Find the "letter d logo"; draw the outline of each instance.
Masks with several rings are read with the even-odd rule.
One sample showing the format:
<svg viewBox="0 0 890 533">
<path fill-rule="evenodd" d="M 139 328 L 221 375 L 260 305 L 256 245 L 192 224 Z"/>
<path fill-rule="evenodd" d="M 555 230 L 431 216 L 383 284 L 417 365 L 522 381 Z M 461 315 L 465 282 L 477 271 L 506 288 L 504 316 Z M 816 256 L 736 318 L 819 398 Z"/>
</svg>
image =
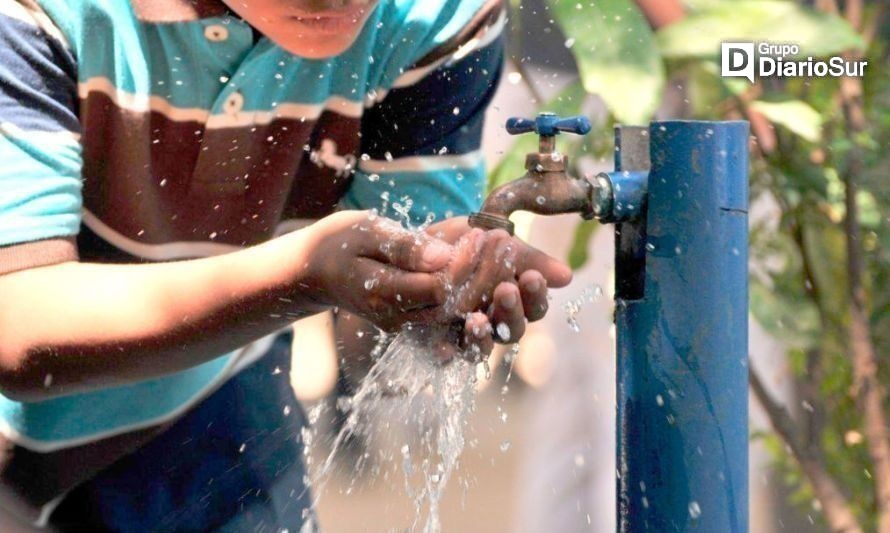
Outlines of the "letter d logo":
<svg viewBox="0 0 890 533">
<path fill-rule="evenodd" d="M 724 77 L 744 77 L 754 84 L 754 45 L 752 42 L 742 43 L 734 43 L 726 42 L 721 44 L 721 75 Z"/>
</svg>

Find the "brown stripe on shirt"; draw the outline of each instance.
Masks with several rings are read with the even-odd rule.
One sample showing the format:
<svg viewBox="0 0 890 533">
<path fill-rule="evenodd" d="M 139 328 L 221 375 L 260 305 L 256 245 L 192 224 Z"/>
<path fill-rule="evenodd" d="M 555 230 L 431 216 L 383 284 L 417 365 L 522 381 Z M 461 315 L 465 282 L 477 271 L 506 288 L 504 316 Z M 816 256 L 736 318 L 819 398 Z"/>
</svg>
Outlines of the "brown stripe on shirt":
<svg viewBox="0 0 890 533">
<path fill-rule="evenodd" d="M 78 251 L 74 236 L 70 236 L 29 242 L 7 246 L 0 246 L 0 275 L 31 268 L 56 264 L 78 260 Z"/>
<path fill-rule="evenodd" d="M 83 125 L 84 208 L 124 237 L 145 244 L 204 241 L 244 246 L 259 243 L 271 237 L 284 212 L 288 218 L 319 218 L 333 212 L 352 179 L 351 169 L 358 155 L 360 120 L 325 110 L 317 120 L 278 118 L 268 124 L 211 129 L 196 121 L 175 121 L 158 112 L 143 113 L 119 108 L 105 92 L 91 92 L 81 102 L 81 121 Z"/>
</svg>

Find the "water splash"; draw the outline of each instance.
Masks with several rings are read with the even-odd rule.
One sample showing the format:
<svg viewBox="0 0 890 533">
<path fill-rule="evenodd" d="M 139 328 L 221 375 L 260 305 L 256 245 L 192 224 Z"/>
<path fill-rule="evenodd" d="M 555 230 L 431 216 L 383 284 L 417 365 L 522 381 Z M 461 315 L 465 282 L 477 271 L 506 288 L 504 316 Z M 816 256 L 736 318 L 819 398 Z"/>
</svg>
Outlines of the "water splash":
<svg viewBox="0 0 890 533">
<path fill-rule="evenodd" d="M 443 364 L 437 360 L 432 348 L 446 342 L 452 342 L 448 326 L 407 324 L 376 360 L 353 397 L 342 402 L 341 409 L 347 413 L 345 422 L 333 442 L 331 450 L 317 471 L 312 483 L 317 505 L 326 482 L 331 477 L 338 452 L 351 437 L 358 436 L 369 440 L 379 428 L 373 421 L 382 419 L 422 428 L 417 445 L 402 444 L 398 461 L 404 476 L 405 489 L 415 508 L 414 522 L 409 529 L 416 530 L 423 523 L 422 532 L 433 533 L 441 531 L 439 508 L 446 486 L 456 468 L 465 445 L 465 433 L 470 415 L 475 409 L 476 370 L 474 364 L 459 358 Z M 357 473 L 369 467 L 370 454 L 360 454 L 352 466 Z M 319 416 L 311 413 L 310 422 Z M 307 447 L 313 442 L 310 436 Z"/>
<path fill-rule="evenodd" d="M 593 285 L 585 288 L 579 296 L 567 302 L 564 306 L 568 325 L 575 333 L 580 332 L 580 326 L 576 317 L 585 304 L 595 303 L 600 300 L 603 294 L 602 288 L 598 285 Z"/>
</svg>

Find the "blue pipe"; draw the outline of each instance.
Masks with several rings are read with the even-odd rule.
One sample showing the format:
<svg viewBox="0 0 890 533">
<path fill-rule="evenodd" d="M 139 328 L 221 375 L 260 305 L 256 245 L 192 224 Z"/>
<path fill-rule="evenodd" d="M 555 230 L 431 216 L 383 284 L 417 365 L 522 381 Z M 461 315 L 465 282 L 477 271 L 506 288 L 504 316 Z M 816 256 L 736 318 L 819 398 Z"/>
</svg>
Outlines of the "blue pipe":
<svg viewBox="0 0 890 533">
<path fill-rule="evenodd" d="M 618 356 L 617 408 L 618 528 L 621 532 L 691 531 L 741 533 L 748 530 L 747 321 L 747 219 L 748 125 L 744 122 L 665 121 L 652 123 L 647 134 L 637 136 L 650 144 L 647 204 L 638 222 L 620 223 L 616 249 Z M 626 167 L 635 141 L 619 137 L 616 170 L 645 170 Z"/>
</svg>

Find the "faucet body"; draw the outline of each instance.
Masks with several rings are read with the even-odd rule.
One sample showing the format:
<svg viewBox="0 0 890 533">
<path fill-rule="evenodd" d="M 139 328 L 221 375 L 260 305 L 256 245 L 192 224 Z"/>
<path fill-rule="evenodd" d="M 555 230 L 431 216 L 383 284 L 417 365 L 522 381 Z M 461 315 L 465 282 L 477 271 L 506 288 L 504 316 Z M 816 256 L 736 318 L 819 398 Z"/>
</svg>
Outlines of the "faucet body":
<svg viewBox="0 0 890 533">
<path fill-rule="evenodd" d="M 623 179 L 631 179 L 635 182 L 642 182 L 642 187 L 627 187 L 628 191 L 645 190 L 645 176 L 603 173 L 593 177 L 574 177 L 567 172 L 569 158 L 556 150 L 556 137 L 560 131 L 585 135 L 590 129 L 590 122 L 584 116 L 564 119 L 543 112 L 535 121 L 523 119 L 510 119 L 507 124 L 507 131 L 514 135 L 534 131 L 540 135 L 538 152 L 528 154 L 525 163 L 526 173 L 518 179 L 500 186 L 491 192 L 482 205 L 480 212 L 471 215 L 469 220 L 470 226 L 486 229 L 503 229 L 512 234 L 514 227 L 509 218 L 513 212 L 521 210 L 543 215 L 578 213 L 585 219 L 596 218 L 605 222 L 613 222 L 635 215 L 643 203 L 642 198 L 635 206 L 632 200 L 622 202 L 621 186 L 614 185 Z"/>
<path fill-rule="evenodd" d="M 529 153 L 526 158 L 526 173 L 518 179 L 502 185 L 493 190 L 485 200 L 480 212 L 471 216 L 471 225 L 488 229 L 502 228 L 512 233 L 513 224 L 508 219 L 514 211 L 522 210 L 544 215 L 550 215 L 576 212 L 588 219 L 593 217 L 593 195 L 595 188 L 594 184 L 586 178 L 576 178 L 567 174 L 568 157 L 555 150 L 554 136 L 542 136 L 539 153 Z"/>
</svg>

